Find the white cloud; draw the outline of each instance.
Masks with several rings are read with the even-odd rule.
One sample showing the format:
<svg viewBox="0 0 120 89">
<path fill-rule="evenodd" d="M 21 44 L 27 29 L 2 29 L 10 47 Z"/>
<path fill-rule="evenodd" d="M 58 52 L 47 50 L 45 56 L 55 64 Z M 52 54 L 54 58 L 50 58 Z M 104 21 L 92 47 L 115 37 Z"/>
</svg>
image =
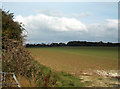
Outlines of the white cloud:
<svg viewBox="0 0 120 89">
<path fill-rule="evenodd" d="M 91 24 L 87 25 L 89 35 L 93 37 L 97 37 L 95 38 L 101 40 L 99 39 L 104 40 L 105 39 L 114 40 L 112 39 L 117 40 L 118 36 L 118 20 L 116 19 L 107 19 L 101 23 Z"/>
<path fill-rule="evenodd" d="M 81 14 L 76 13 L 78 14 L 74 13 L 71 15 L 78 18 L 82 17 L 91 16 L 93 14 L 90 12 L 85 12 L 83 13 L 79 13 Z"/>
<path fill-rule="evenodd" d="M 40 10 L 37 9 L 33 10 L 33 11 L 38 14 L 38 13 L 41 14 L 39 13 L 44 14 L 49 16 L 58 17 L 71 17 L 69 18 L 73 17 L 79 19 L 77 18 L 89 17 L 87 16 L 92 16 L 94 14 L 91 12 L 87 12 L 75 13 L 69 14 L 71 13 L 64 13 L 60 11 L 48 9 L 44 9 Z"/>
<path fill-rule="evenodd" d="M 37 14 L 39 15 L 23 17 L 21 16 L 17 16 L 15 19 L 16 21 L 23 22 L 27 31 L 28 31 L 28 41 L 31 42 L 47 42 L 45 43 L 52 42 L 66 42 L 72 40 L 79 40 L 96 41 L 101 41 L 99 40 L 106 41 L 111 41 L 116 42 L 118 39 L 118 20 L 116 19 L 107 19 L 100 23 L 83 24 L 83 23 L 78 20 L 74 18 L 62 17 L 49 16 L 44 14 Z"/>
<path fill-rule="evenodd" d="M 106 26 L 109 28 L 112 28 L 118 30 L 118 20 L 114 19 L 108 19 L 106 20 L 107 22 Z"/>
<path fill-rule="evenodd" d="M 35 16 L 21 17 L 23 16 L 17 16 L 15 20 L 21 22 L 23 22 L 27 30 L 28 29 L 41 30 L 45 30 L 60 31 L 87 31 L 87 29 L 85 25 L 81 22 L 73 18 L 62 17 L 58 17 L 48 16 L 44 14 L 39 14 Z"/>
</svg>

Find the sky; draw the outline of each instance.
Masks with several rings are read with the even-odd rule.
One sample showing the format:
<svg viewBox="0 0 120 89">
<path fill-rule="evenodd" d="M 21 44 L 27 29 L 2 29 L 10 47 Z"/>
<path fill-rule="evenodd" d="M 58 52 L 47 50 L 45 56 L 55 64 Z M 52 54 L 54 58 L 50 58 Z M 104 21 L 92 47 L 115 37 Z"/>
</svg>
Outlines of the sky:
<svg viewBox="0 0 120 89">
<path fill-rule="evenodd" d="M 15 21 L 22 22 L 26 31 L 23 32 L 23 34 L 27 34 L 27 43 L 45 43 L 60 42 L 77 41 L 94 41 L 113 42 L 118 42 L 118 3 L 116 2 L 3 2 L 2 5 L 3 10 L 13 12 L 15 17 L 14 18 Z"/>
</svg>

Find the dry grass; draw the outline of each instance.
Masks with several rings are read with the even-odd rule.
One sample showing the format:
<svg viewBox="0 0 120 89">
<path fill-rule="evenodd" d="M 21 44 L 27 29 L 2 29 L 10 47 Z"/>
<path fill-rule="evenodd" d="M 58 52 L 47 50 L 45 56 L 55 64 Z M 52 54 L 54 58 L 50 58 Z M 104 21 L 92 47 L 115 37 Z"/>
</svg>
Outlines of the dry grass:
<svg viewBox="0 0 120 89">
<path fill-rule="evenodd" d="M 31 79 L 26 79 L 25 77 L 21 76 L 19 76 L 18 78 L 19 84 L 20 82 L 21 87 L 36 87 L 37 86 L 33 80 Z"/>
</svg>

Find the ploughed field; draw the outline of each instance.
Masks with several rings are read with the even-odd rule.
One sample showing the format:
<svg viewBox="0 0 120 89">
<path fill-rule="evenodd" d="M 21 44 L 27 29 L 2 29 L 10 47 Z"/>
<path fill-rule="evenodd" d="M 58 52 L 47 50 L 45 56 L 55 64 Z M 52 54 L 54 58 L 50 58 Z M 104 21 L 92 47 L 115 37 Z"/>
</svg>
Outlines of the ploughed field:
<svg viewBox="0 0 120 89">
<path fill-rule="evenodd" d="M 90 72 L 98 70 L 117 70 L 118 68 L 118 48 L 116 47 L 43 47 L 39 48 L 27 48 L 31 53 L 34 58 L 40 63 L 51 68 L 52 70 L 57 71 L 62 71 L 77 75 L 81 75 L 79 74 L 83 72 L 83 71 Z"/>
</svg>

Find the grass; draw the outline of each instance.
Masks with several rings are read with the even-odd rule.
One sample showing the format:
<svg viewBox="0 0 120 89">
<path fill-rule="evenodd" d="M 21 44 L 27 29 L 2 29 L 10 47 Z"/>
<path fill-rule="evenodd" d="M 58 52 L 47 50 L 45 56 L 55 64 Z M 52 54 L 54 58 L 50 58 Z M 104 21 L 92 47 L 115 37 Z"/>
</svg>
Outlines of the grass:
<svg viewBox="0 0 120 89">
<path fill-rule="evenodd" d="M 47 86 L 56 87 L 81 87 L 85 86 L 84 83 L 82 83 L 80 78 L 78 77 L 76 77 L 70 74 L 63 72 L 56 72 L 50 71 L 52 70 L 50 68 L 38 63 L 39 62 L 35 61 L 36 64 L 39 64 L 41 72 L 39 75 L 35 75 L 38 76 L 38 80 L 40 76 L 41 78 L 41 73 L 43 77 L 44 75 L 44 77 L 50 73 L 51 72 L 50 79 L 49 80 L 53 82 L 49 82 L 49 85 Z M 38 82 L 37 80 L 36 83 L 40 84 L 39 86 L 41 86 L 41 84 L 42 83 L 45 81 Z M 55 85 L 53 84 L 55 86 L 51 86 L 52 84 L 51 83 L 54 83 L 55 81 Z"/>
<path fill-rule="evenodd" d="M 49 74 L 51 72 L 50 77 L 48 80 L 47 88 L 48 87 L 83 87 L 86 85 L 80 81 L 83 80 L 78 77 L 76 77 L 70 74 L 63 72 L 56 72 L 50 71 L 52 70 L 50 68 L 40 64 L 36 61 L 34 61 L 35 66 L 37 64 L 38 67 L 40 67 L 41 72 L 38 73 L 34 76 L 36 76 L 35 80 L 34 77 L 28 77 L 28 78 L 23 76 L 17 75 L 17 78 L 19 82 L 21 87 L 45 87 L 44 84 L 45 80 L 44 82 L 45 76 L 46 78 Z M 12 77 L 11 76 L 9 81 L 12 83 L 16 83 Z M 18 87 L 15 85 L 11 86 L 14 87 Z M 34 72 L 35 73 L 38 71 Z"/>
<path fill-rule="evenodd" d="M 95 70 L 99 69 L 110 70 L 117 70 L 118 68 L 118 48 L 116 47 L 47 47 L 43 48 L 27 48 L 32 54 L 32 55 L 35 59 L 36 60 L 40 63 L 49 67 L 56 71 L 63 71 L 69 73 L 74 73 L 79 74 L 81 71 L 86 70 Z"/>
<path fill-rule="evenodd" d="M 17 78 L 19 82 L 21 87 L 36 87 L 37 86 L 32 79 L 28 79 L 22 76 L 18 76 L 18 78 Z"/>
<path fill-rule="evenodd" d="M 85 85 L 79 81 L 81 81 L 81 79 L 79 79 L 79 78 L 63 72 L 59 72 L 57 73 L 58 81 L 56 83 L 58 87 L 62 86 L 63 87 L 72 87 L 70 86 L 82 87 Z"/>
</svg>

